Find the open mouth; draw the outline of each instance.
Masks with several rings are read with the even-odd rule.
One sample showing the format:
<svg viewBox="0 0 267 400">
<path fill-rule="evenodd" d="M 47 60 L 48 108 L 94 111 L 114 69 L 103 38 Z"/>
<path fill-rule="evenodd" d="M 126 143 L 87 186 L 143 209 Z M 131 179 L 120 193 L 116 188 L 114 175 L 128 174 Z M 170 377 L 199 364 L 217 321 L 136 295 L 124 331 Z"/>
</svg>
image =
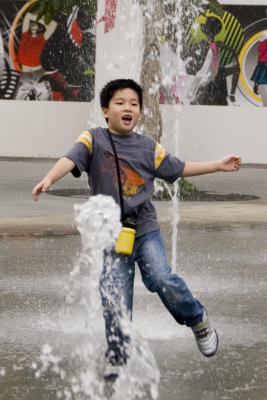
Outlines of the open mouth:
<svg viewBox="0 0 267 400">
<path fill-rule="evenodd" d="M 122 117 L 122 120 L 125 121 L 131 122 L 132 121 L 132 117 L 130 115 L 126 115 Z"/>
</svg>

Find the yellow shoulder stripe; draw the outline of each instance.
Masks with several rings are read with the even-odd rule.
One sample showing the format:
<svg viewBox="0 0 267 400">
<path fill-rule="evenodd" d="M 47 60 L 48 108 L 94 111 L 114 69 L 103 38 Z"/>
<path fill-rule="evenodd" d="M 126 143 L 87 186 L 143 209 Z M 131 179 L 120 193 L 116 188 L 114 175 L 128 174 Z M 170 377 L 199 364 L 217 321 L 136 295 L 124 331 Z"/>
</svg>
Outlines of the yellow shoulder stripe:
<svg viewBox="0 0 267 400">
<path fill-rule="evenodd" d="M 83 132 L 82 132 L 76 141 L 77 142 L 83 143 L 87 148 L 89 151 L 91 155 L 92 151 L 92 137 L 89 131 L 85 131 Z"/>
<path fill-rule="evenodd" d="M 162 145 L 157 142 L 156 141 L 155 152 L 155 169 L 157 169 L 159 167 L 165 156 L 165 150 Z"/>
</svg>

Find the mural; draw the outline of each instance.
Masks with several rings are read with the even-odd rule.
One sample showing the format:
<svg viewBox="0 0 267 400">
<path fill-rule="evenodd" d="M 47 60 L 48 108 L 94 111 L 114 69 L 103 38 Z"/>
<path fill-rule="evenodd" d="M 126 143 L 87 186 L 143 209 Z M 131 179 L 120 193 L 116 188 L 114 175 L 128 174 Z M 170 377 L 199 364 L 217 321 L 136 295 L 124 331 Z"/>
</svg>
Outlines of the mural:
<svg viewBox="0 0 267 400">
<path fill-rule="evenodd" d="M 30 8 L 34 1 L 8 1 L 2 0 L 0 8 L 1 15 L 0 22 L 0 99 L 69 101 L 90 101 L 94 98 L 96 30 L 96 16 L 89 16 L 85 10 L 76 6 L 72 10 L 71 14 L 58 13 L 50 23 L 46 24 L 43 18 L 38 20 L 35 14 L 31 13 Z M 105 21 L 110 21 L 112 15 L 108 15 Z"/>
<path fill-rule="evenodd" d="M 162 73 L 162 82 L 160 90 L 160 104 L 175 104 L 242 106 L 267 106 L 267 6 L 220 5 L 217 0 L 210 0 L 188 23 L 184 23 L 181 42 L 179 39 L 179 55 L 177 48 L 178 43 L 168 37 L 162 38 L 160 45 L 160 61 Z M 95 81 L 96 23 L 103 23 L 104 35 L 114 28 L 117 8 L 117 0 L 105 0 L 105 13 L 97 22 L 96 15 L 89 15 L 86 10 L 77 6 L 70 7 L 70 13 L 57 12 L 49 22 L 42 18 L 38 19 L 31 9 L 36 0 L 22 1 L 2 0 L 0 7 L 0 99 L 67 101 L 91 101 L 94 97 Z M 176 28 L 169 30 L 173 36 Z"/>
<path fill-rule="evenodd" d="M 267 6 L 244 6 L 224 5 L 217 8 L 217 12 L 208 8 L 199 13 L 187 30 L 185 30 L 179 57 L 167 41 L 161 45 L 161 62 L 164 86 L 161 91 L 160 102 L 164 104 L 182 103 L 183 104 L 241 106 L 249 105 L 256 106 L 267 106 Z M 169 77 L 165 83 L 163 77 Z"/>
</svg>

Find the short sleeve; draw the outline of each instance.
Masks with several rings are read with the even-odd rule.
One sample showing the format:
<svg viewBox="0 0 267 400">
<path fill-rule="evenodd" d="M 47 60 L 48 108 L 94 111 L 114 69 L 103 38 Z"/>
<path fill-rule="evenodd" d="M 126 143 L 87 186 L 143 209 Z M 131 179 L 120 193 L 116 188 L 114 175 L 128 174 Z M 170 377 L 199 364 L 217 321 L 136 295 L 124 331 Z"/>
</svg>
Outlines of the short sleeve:
<svg viewBox="0 0 267 400">
<path fill-rule="evenodd" d="M 80 177 L 82 172 L 89 172 L 91 158 L 92 152 L 92 144 L 93 140 L 92 135 L 89 131 L 83 131 L 79 136 L 74 145 L 71 149 L 65 156 L 71 160 L 75 163 L 75 167 L 71 172 L 74 177 Z"/>
<path fill-rule="evenodd" d="M 156 141 L 155 154 L 155 177 L 161 179 L 165 180 L 173 184 L 179 177 L 181 177 L 185 166 L 185 162 L 181 161 L 176 157 L 165 151 L 165 149 Z"/>
<path fill-rule="evenodd" d="M 71 172 L 73 176 L 77 178 L 81 176 L 81 173 L 85 171 L 88 172 L 90 167 L 90 155 L 88 151 L 88 150 L 84 144 L 76 142 L 72 148 L 70 150 L 65 156 L 67 158 L 71 160 L 75 163 L 75 167 L 74 168 Z"/>
</svg>

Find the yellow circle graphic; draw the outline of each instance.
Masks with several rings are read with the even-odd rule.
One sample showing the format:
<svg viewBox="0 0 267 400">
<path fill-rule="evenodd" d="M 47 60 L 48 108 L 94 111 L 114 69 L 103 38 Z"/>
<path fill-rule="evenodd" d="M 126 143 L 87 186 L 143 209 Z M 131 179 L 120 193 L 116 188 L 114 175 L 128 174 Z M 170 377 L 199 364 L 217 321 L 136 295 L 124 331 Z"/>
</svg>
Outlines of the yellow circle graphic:
<svg viewBox="0 0 267 400">
<path fill-rule="evenodd" d="M 239 57 L 239 62 L 241 69 L 240 75 L 239 79 L 244 89 L 249 95 L 251 97 L 255 100 L 261 103 L 262 103 L 262 101 L 261 97 L 255 94 L 248 85 L 246 81 L 245 77 L 243 73 L 243 65 L 245 61 L 245 58 L 248 52 L 252 46 L 261 36 L 263 32 L 264 31 L 261 31 L 251 37 L 245 44 L 241 50 Z"/>
<path fill-rule="evenodd" d="M 19 11 L 11 27 L 10 33 L 9 44 L 9 50 L 10 58 L 13 64 L 14 69 L 18 71 L 19 73 L 21 70 L 21 68 L 16 59 L 15 46 L 14 41 L 15 43 L 15 35 L 16 29 L 20 20 L 23 16 L 26 11 L 36 0 L 29 0 Z"/>
</svg>

